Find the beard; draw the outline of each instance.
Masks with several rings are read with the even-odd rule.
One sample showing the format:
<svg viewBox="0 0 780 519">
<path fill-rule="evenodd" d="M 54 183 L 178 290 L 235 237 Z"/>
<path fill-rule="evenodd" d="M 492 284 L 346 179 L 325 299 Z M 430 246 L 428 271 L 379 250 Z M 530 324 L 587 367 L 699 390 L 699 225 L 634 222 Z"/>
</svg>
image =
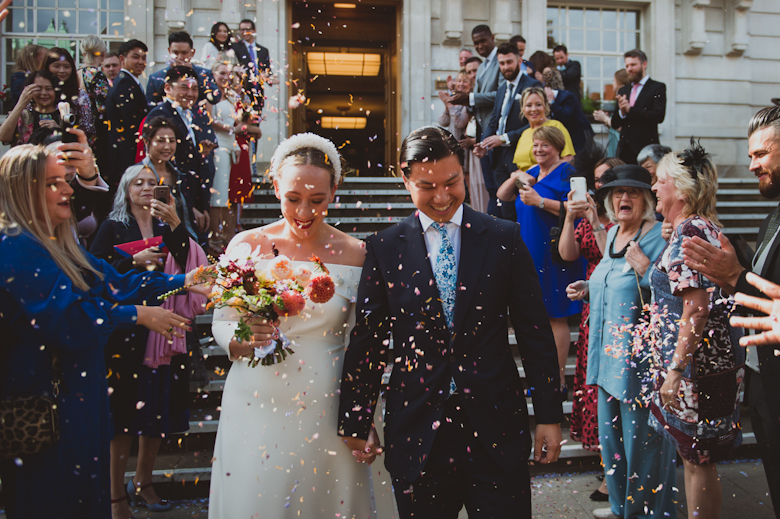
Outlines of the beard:
<svg viewBox="0 0 780 519">
<path fill-rule="evenodd" d="M 757 175 L 766 174 L 766 178 L 761 179 L 759 185 L 759 190 L 762 196 L 768 199 L 776 198 L 780 193 L 780 166 L 771 170 L 762 169 L 756 172 Z"/>
<path fill-rule="evenodd" d="M 629 74 L 629 80 L 630 84 L 638 83 L 642 79 L 643 75 L 641 71 L 640 71 L 635 74 Z"/>
<path fill-rule="evenodd" d="M 519 74 L 520 72 L 520 67 L 518 64 L 518 67 L 514 69 L 506 70 L 508 71 L 502 73 L 506 80 L 510 82 L 515 80 Z"/>
</svg>

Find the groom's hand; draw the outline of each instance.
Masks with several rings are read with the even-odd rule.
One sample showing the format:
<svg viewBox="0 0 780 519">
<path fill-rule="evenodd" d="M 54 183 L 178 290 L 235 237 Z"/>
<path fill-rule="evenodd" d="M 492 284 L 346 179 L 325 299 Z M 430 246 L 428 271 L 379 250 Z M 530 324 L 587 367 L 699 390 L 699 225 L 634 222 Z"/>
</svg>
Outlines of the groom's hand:
<svg viewBox="0 0 780 519">
<path fill-rule="evenodd" d="M 545 464 L 556 462 L 561 452 L 562 437 L 560 424 L 537 424 L 535 431 L 534 461 Z"/>
<path fill-rule="evenodd" d="M 369 434 L 368 440 L 364 440 L 356 437 L 341 437 L 344 442 L 351 451 L 357 463 L 363 463 L 372 464 L 376 457 L 383 452 L 383 448 L 379 444 L 379 440 L 376 431 L 372 428 Z"/>
</svg>

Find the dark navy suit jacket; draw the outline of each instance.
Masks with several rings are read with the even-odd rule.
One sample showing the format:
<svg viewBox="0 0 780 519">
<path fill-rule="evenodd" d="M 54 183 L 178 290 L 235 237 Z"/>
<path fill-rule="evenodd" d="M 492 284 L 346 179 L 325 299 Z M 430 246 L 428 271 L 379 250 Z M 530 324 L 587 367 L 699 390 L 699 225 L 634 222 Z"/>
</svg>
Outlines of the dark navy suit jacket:
<svg viewBox="0 0 780 519">
<path fill-rule="evenodd" d="M 148 113 L 148 106 L 142 88 L 128 72 L 123 71 L 113 80 L 113 85 L 108 92 L 106 102 L 106 117 L 110 125 L 108 133 L 110 152 L 103 155 L 113 157 L 109 164 L 99 164 L 101 171 L 113 194 L 126 168 L 136 163 L 137 136 L 141 123 Z"/>
<path fill-rule="evenodd" d="M 492 158 L 492 164 L 495 166 L 503 163 L 509 165 L 512 161 L 518 141 L 523 131 L 529 127 L 528 122 L 520 118 L 522 114 L 521 99 L 523 90 L 532 87 L 542 87 L 541 83 L 535 79 L 525 74 L 521 74 L 507 118 L 505 130 L 510 142 L 510 146 L 501 146 L 493 149 Z M 505 82 L 497 89 L 492 115 L 482 139 L 496 134 L 501 114 L 503 102 L 509 82 Z"/>
<path fill-rule="evenodd" d="M 437 431 L 431 425 L 441 420 L 452 377 L 460 390 L 463 407 L 485 448 L 498 465 L 508 472 L 525 462 L 531 449 L 527 408 L 522 383 L 508 342 L 507 317 L 512 322 L 533 398 L 536 424 L 560 423 L 562 419 L 557 354 L 535 267 L 516 223 L 495 218 L 464 207 L 452 335 L 448 329 L 417 213 L 367 239 L 367 252 L 357 296 L 357 321 L 344 357 L 337 434 L 367 439 L 388 354 L 388 341 L 392 332 L 394 366 L 386 393 L 387 401 L 385 424 L 386 466 L 393 477 L 413 482 L 423 470 Z"/>
<path fill-rule="evenodd" d="M 192 66 L 198 74 L 199 95 L 198 100 L 199 103 L 204 100 L 211 104 L 217 104 L 221 99 L 221 93 L 210 70 L 197 66 Z M 149 76 L 146 93 L 146 99 L 151 109 L 156 105 L 162 102 L 165 95 L 164 88 L 166 75 L 170 67 L 168 66 L 154 73 Z"/>
<path fill-rule="evenodd" d="M 572 94 L 565 90 L 558 90 L 554 103 L 551 104 L 551 118 L 561 122 L 566 128 L 570 134 L 575 151 L 578 152 L 583 148 L 588 140 L 593 137 L 594 132 L 590 123 L 584 113 L 582 109 L 580 101 Z"/>
</svg>

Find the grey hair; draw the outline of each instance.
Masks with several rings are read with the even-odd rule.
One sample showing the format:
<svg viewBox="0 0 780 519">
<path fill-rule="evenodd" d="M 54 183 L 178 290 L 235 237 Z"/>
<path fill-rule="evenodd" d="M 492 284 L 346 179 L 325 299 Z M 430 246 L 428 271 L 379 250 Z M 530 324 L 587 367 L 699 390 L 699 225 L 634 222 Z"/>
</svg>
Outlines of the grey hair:
<svg viewBox="0 0 780 519">
<path fill-rule="evenodd" d="M 461 48 L 458 54 L 459 54 L 464 51 L 470 52 L 473 56 L 473 51 L 470 49 L 466 47 L 462 47 L 464 48 Z"/>
<path fill-rule="evenodd" d="M 776 137 L 780 138 L 780 106 L 774 106 L 761 109 L 750 120 L 748 128 L 748 137 L 750 137 L 756 132 L 770 126 L 774 128 Z"/>
<path fill-rule="evenodd" d="M 669 147 L 658 144 L 650 144 L 641 149 L 637 157 L 637 164 L 641 164 L 649 159 L 657 165 L 663 157 L 663 156 L 672 151 Z"/>
<path fill-rule="evenodd" d="M 153 173 L 159 182 L 159 177 L 155 171 L 144 164 L 136 164 L 126 169 L 119 183 L 114 199 L 112 212 L 108 215 L 108 219 L 122 223 L 126 225 L 130 223 L 130 211 L 128 208 L 128 189 L 130 185 L 142 171 L 147 170 Z"/>
<path fill-rule="evenodd" d="M 641 217 L 642 221 L 656 221 L 655 214 L 655 210 L 656 202 L 654 194 L 649 189 L 642 189 L 644 204 L 645 202 L 645 209 Z M 604 201 L 603 205 L 605 209 L 606 214 L 610 221 L 616 224 L 619 223 L 613 207 L 614 199 L 611 192 L 614 188 L 608 190 L 604 197 Z"/>
</svg>

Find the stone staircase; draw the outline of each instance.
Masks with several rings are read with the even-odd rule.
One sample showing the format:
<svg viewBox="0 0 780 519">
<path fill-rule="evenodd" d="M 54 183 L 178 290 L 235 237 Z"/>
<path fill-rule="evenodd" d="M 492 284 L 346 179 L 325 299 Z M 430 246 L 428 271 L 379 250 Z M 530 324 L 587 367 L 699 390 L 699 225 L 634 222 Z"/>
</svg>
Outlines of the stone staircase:
<svg viewBox="0 0 780 519">
<path fill-rule="evenodd" d="M 155 482 L 189 483 L 210 480 L 212 450 L 219 421 L 221 397 L 230 363 L 224 351 L 214 343 L 210 333 L 211 315 L 197 317 L 201 348 L 211 379 L 206 387 L 192 393 L 190 429 L 188 433 L 171 437 L 160 453 L 154 477 Z M 413 212 L 414 207 L 400 178 L 372 178 L 348 177 L 337 193 L 337 199 L 329 211 L 327 221 L 347 233 L 362 238 L 401 220 Z M 726 233 L 730 235 L 740 234 L 753 246 L 759 225 L 776 203 L 762 198 L 758 192 L 756 179 L 721 179 L 718 195 L 718 211 Z M 258 183 L 251 202 L 244 205 L 241 222 L 245 229 L 274 222 L 280 218 L 279 205 L 269 183 Z M 595 453 L 582 449 L 579 443 L 568 441 L 562 447 L 561 458 L 593 457 Z M 564 370 L 568 385 L 572 387 L 577 352 L 572 347 Z M 525 371 L 517 353 L 515 359 L 520 377 L 525 379 Z M 752 433 L 745 432 L 745 444 L 756 443 Z M 571 398 L 564 405 L 565 415 L 570 416 L 572 405 Z M 572 322 L 571 339 L 573 345 L 577 338 L 577 328 Z M 533 422 L 534 411 L 532 401 L 527 399 L 528 410 Z M 568 440 L 568 424 L 564 424 L 564 439 Z M 510 332 L 510 343 L 517 344 L 514 336 Z M 132 477 L 133 472 L 128 472 L 125 477 Z"/>
</svg>

